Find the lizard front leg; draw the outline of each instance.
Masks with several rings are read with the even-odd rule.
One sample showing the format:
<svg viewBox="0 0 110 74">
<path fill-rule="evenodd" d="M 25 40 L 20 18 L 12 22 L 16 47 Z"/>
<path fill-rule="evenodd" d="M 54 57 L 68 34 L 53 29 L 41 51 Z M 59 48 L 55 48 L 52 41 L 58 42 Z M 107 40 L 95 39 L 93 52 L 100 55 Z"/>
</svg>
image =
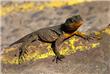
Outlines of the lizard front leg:
<svg viewBox="0 0 110 74">
<path fill-rule="evenodd" d="M 86 33 L 84 33 L 77 31 L 73 34 L 80 37 L 84 39 L 89 41 L 89 40 L 94 38 L 90 36 L 85 34 Z"/>
<path fill-rule="evenodd" d="M 62 44 L 68 37 L 64 34 L 63 35 L 59 35 L 61 36 L 54 42 L 53 41 L 51 48 L 52 46 L 53 51 L 55 54 L 55 58 L 52 60 L 57 62 L 56 63 L 59 61 L 63 61 L 61 60 L 65 57 L 64 56 L 60 54 L 58 50 L 59 50 Z"/>
</svg>

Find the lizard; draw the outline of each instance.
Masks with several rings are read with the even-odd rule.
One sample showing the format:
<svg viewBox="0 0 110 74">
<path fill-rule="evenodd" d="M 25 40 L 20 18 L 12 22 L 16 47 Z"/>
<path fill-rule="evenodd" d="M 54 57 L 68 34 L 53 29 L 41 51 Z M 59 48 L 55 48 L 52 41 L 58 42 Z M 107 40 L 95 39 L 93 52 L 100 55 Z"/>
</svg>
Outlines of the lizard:
<svg viewBox="0 0 110 74">
<path fill-rule="evenodd" d="M 22 43 L 22 44 L 19 49 L 19 59 L 23 58 L 22 57 L 26 52 L 26 47 L 30 46 L 28 45 L 30 44 L 34 41 L 38 40 L 43 42 L 50 43 L 51 45 L 51 47 L 55 55 L 55 58 L 52 60 L 57 62 L 56 63 L 59 61 L 63 61 L 62 60 L 64 57 L 64 55 L 61 55 L 58 50 L 60 49 L 62 43 L 66 40 L 75 35 L 88 40 L 89 38 L 90 37 L 81 32 L 77 31 L 80 26 L 83 25 L 83 21 L 84 22 L 80 15 L 74 15 L 71 17 L 67 18 L 65 22 L 63 24 L 50 27 L 42 28 L 29 34 L 28 34 L 20 39 L 16 41 L 9 46 L 11 46 L 15 44 Z"/>
</svg>

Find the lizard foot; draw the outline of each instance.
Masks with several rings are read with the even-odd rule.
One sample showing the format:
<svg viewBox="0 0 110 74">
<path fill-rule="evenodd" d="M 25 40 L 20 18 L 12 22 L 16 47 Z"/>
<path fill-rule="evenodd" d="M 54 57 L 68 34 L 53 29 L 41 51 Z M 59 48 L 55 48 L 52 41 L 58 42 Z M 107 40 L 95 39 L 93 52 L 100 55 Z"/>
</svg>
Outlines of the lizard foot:
<svg viewBox="0 0 110 74">
<path fill-rule="evenodd" d="M 92 40 L 100 40 L 101 38 L 101 37 L 96 35 L 93 33 L 91 33 L 91 34 L 84 37 L 84 39 L 89 41 Z"/>
<path fill-rule="evenodd" d="M 100 34 L 91 33 L 90 36 L 95 39 L 100 40 L 101 38 Z"/>
<path fill-rule="evenodd" d="M 27 53 L 26 49 L 25 51 L 22 49 L 20 49 L 19 54 L 19 64 L 26 59 L 23 57 L 25 57 L 24 54 L 28 54 Z"/>
<path fill-rule="evenodd" d="M 56 57 L 51 61 L 55 62 L 54 61 L 57 63 L 59 62 L 57 61 L 63 61 L 61 60 L 65 57 L 62 55 L 58 56 L 54 56 Z"/>
<path fill-rule="evenodd" d="M 94 40 L 94 37 L 88 35 L 83 38 L 88 41 L 90 40 Z"/>
</svg>

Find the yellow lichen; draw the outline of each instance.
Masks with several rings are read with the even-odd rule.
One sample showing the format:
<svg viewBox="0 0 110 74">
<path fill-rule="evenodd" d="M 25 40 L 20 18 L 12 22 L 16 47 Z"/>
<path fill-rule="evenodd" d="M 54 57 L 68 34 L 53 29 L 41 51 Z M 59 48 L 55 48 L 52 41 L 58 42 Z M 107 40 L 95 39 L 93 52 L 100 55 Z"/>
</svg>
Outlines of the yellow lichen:
<svg viewBox="0 0 110 74">
<path fill-rule="evenodd" d="M 10 58 L 7 56 L 3 57 L 2 61 L 5 63 L 15 64 L 19 64 L 19 62 L 22 63 L 26 61 L 31 61 L 29 60 L 34 61 L 35 61 L 39 59 L 47 58 L 51 56 L 54 56 L 54 54 L 52 50 L 50 45 L 48 45 L 47 48 L 48 52 L 44 53 L 39 52 L 41 51 L 36 50 L 36 51 L 32 53 L 28 53 L 28 55 L 25 54 L 23 58 L 23 60 L 22 60 L 17 57 Z M 77 46 L 74 46 L 74 45 L 78 40 L 79 39 L 72 37 L 74 38 L 71 38 L 68 42 L 68 46 L 70 47 L 62 47 L 60 51 L 61 54 L 64 55 L 69 55 L 73 53 L 75 53 L 79 51 L 85 51 L 90 49 L 91 48 L 96 48 L 101 44 L 97 43 L 92 43 L 89 45 L 83 45 L 81 44 Z M 66 41 L 64 44 L 67 43 Z M 35 47 L 34 45 L 33 47 Z"/>
<path fill-rule="evenodd" d="M 43 43 L 47 45 L 45 49 L 45 50 L 39 50 L 41 49 L 38 50 L 37 46 L 33 45 L 31 45 L 27 48 L 28 52 L 28 54 L 26 54 L 22 57 L 23 59 L 24 60 L 17 58 L 19 57 L 12 57 L 8 55 L 5 55 L 11 52 L 12 53 L 14 53 L 10 51 L 15 51 L 18 49 L 14 48 L 9 48 L 5 49 L 5 53 L 4 51 L 5 54 L 4 54 L 2 59 L 3 63 L 17 64 L 22 63 L 28 61 L 35 61 L 39 59 L 47 58 L 51 56 L 55 56 L 55 55 L 52 50 L 51 45 L 52 44 L 47 43 Z M 76 53 L 79 51 L 82 51 L 80 52 L 86 51 L 90 49 L 99 47 L 100 45 L 100 43 L 96 41 L 94 42 L 95 41 L 92 42 L 80 40 L 82 39 L 77 37 L 73 37 L 69 39 L 70 40 L 65 41 L 62 47 L 59 51 L 62 55 L 68 55 Z M 95 33 L 96 37 L 97 35 L 101 36 L 99 35 L 103 32 L 99 33 L 101 32 L 97 32 Z M 32 49 L 34 49 L 34 51 L 29 51 Z M 46 52 L 41 52 L 44 51 L 45 51 L 46 50 Z M 76 44 L 78 45 L 75 45 Z"/>
<path fill-rule="evenodd" d="M 10 14 L 14 12 L 28 12 L 29 11 L 33 12 L 45 9 L 45 8 L 49 8 L 58 7 L 56 8 L 61 7 L 67 5 L 72 5 L 76 4 L 91 1 L 89 0 L 73 0 L 63 1 L 57 0 L 53 0 L 51 1 L 46 1 L 48 2 L 44 1 L 46 2 L 40 4 L 37 2 L 31 1 L 33 2 L 25 2 L 21 4 L 20 4 L 16 2 L 11 2 L 13 3 L 8 5 L 2 6 L 0 8 L 0 16 L 4 16 Z"/>
<path fill-rule="evenodd" d="M 110 28 L 106 28 L 103 32 L 104 32 L 110 35 Z"/>
<path fill-rule="evenodd" d="M 99 43 L 94 43 L 90 45 L 92 46 L 90 47 L 95 48 L 101 44 Z"/>
</svg>

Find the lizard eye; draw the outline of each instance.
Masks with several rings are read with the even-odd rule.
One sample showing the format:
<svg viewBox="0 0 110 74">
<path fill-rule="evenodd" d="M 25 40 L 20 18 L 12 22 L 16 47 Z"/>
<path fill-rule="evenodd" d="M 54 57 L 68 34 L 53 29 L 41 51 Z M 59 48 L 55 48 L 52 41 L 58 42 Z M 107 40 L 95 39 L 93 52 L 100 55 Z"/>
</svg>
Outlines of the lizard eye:
<svg viewBox="0 0 110 74">
<path fill-rule="evenodd" d="M 71 19 L 67 19 L 66 22 L 69 23 L 73 22 L 73 20 Z"/>
</svg>

